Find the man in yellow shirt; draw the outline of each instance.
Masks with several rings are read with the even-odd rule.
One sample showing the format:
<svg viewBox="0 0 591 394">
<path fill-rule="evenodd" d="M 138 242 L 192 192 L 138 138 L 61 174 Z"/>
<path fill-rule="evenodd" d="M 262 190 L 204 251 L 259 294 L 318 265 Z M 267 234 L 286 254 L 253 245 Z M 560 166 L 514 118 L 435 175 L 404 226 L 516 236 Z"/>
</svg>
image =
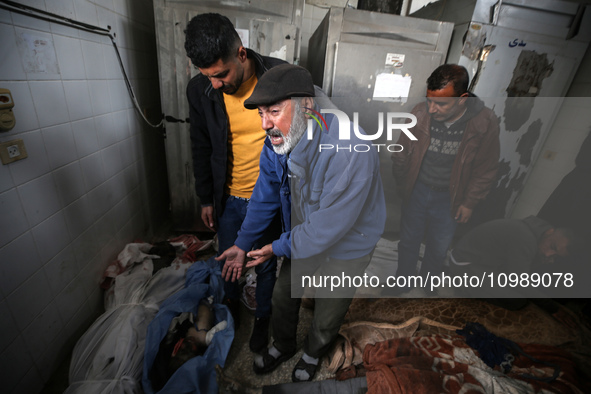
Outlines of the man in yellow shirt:
<svg viewBox="0 0 591 394">
<path fill-rule="evenodd" d="M 281 60 L 262 56 L 244 47 L 230 20 L 223 15 L 210 13 L 196 16 L 189 23 L 186 30 L 185 48 L 188 56 L 201 73 L 192 79 L 187 86 L 187 96 L 190 108 L 190 130 L 196 191 L 202 206 L 201 217 L 205 225 L 218 233 L 219 250 L 223 251 L 233 245 L 245 217 L 250 197 L 258 176 L 260 155 L 266 135 L 262 128 L 257 111 L 245 109 L 243 103 L 251 94 L 260 76 L 270 68 L 286 62 Z M 276 276 L 276 258 L 257 267 L 256 308 L 254 329 L 250 341 L 250 347 L 253 352 L 259 352 L 266 348 L 271 310 L 271 299 Z M 237 282 L 225 282 L 225 295 L 236 325 L 240 324 L 238 307 L 239 291 Z M 260 247 L 279 237 L 281 230 L 279 221 L 276 226 L 270 226 L 260 239 Z"/>
</svg>

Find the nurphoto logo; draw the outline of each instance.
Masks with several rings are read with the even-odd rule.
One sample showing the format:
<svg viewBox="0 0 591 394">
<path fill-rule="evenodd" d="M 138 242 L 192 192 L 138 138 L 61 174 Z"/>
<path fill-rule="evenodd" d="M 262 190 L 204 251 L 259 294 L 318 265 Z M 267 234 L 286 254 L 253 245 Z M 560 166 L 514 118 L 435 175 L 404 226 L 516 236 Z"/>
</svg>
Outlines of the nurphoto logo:
<svg viewBox="0 0 591 394">
<path fill-rule="evenodd" d="M 310 141 L 313 137 L 314 120 L 322 131 L 323 125 L 327 131 L 329 129 L 326 121 L 322 114 L 330 113 L 337 117 L 339 124 L 339 141 L 351 141 L 351 125 L 356 139 L 364 141 L 375 141 L 382 137 L 384 130 L 384 118 L 386 118 L 386 138 L 390 143 L 393 139 L 393 130 L 400 130 L 411 140 L 415 141 L 418 139 L 408 130 L 417 124 L 417 120 L 416 116 L 410 113 L 394 112 L 389 112 L 384 116 L 383 112 L 378 112 L 378 130 L 373 134 L 367 134 L 360 131 L 359 124 L 359 112 L 353 112 L 353 122 L 351 122 L 347 114 L 337 109 L 321 109 L 320 113 L 310 108 L 305 108 L 311 111 L 307 126 L 307 137 Z M 382 147 L 389 152 L 400 152 L 404 148 L 399 144 L 372 143 L 370 144 L 350 144 L 346 145 L 336 144 L 320 144 L 319 151 L 328 150 L 334 150 L 338 151 L 343 150 L 358 152 L 369 152 L 374 146 L 379 152 Z M 403 121 L 407 119 L 411 119 L 408 124 Z"/>
</svg>

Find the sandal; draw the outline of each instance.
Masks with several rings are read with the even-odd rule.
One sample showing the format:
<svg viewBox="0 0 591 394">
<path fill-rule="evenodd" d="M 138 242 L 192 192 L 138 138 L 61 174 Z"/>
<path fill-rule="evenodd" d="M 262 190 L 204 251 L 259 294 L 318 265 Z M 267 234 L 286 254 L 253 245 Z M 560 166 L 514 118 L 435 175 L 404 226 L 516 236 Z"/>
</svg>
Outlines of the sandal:
<svg viewBox="0 0 591 394">
<path fill-rule="evenodd" d="M 292 358 L 296 351 L 288 353 L 283 353 L 276 358 L 269 354 L 269 350 L 267 348 L 261 355 L 263 361 L 263 365 L 264 366 L 260 367 L 253 362 L 253 369 L 256 374 L 265 374 L 271 372 L 277 368 L 280 364 Z"/>
<path fill-rule="evenodd" d="M 297 363 L 294 368 L 292 372 L 292 381 L 297 383 L 298 382 L 311 381 L 314 377 L 319 364 L 321 360 L 319 360 L 318 364 L 310 364 L 306 362 L 302 357 Z M 305 380 L 301 380 L 296 377 L 296 370 L 304 370 L 308 374 L 309 378 Z"/>
</svg>

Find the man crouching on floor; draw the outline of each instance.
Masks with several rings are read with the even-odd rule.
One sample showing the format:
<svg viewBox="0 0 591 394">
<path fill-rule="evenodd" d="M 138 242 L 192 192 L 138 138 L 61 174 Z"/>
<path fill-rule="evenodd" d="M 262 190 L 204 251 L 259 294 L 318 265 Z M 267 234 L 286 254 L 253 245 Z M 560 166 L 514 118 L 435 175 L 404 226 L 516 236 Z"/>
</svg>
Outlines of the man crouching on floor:
<svg viewBox="0 0 591 394">
<path fill-rule="evenodd" d="M 339 120 L 331 113 L 323 113 L 325 122 L 312 122 L 310 114 L 320 114 L 322 107 L 329 107 L 333 104 L 326 98 L 314 100 L 315 92 L 311 76 L 303 67 L 285 64 L 273 68 L 263 75 L 252 94 L 243 104 L 249 109 L 258 109 L 267 137 L 260 161 L 260 174 L 254 189 L 246 217 L 234 246 L 225 251 L 218 259 L 227 259 L 222 274 L 229 280 L 237 280 L 242 274 L 243 270 L 261 263 L 275 255 L 284 259 L 273 293 L 271 323 L 274 341 L 270 347 L 260 355 L 255 356 L 254 371 L 259 374 L 271 372 L 296 353 L 296 334 L 303 288 L 302 279 L 313 275 L 337 277 L 363 275 L 384 228 L 386 212 L 377 152 L 353 152 L 346 150 L 319 150 L 321 144 L 338 145 Z M 316 288 L 314 317 L 304 344 L 304 354 L 293 370 L 291 379 L 295 382 L 312 380 L 319 364 L 319 360 L 329 349 L 336 337 L 356 289 L 351 285 L 334 288 L 328 287 Z M 282 216 L 283 232 L 280 238 L 258 250 L 250 251 L 253 245 L 279 210 Z M 245 264 L 246 257 L 254 259 Z"/>
</svg>

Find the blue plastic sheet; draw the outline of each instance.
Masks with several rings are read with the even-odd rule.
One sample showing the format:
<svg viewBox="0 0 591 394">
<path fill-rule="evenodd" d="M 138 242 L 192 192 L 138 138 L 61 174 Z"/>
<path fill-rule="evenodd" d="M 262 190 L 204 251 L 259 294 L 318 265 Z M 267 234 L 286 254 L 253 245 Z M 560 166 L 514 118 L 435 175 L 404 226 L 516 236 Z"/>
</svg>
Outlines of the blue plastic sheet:
<svg viewBox="0 0 591 394">
<path fill-rule="evenodd" d="M 172 319 L 183 312 L 192 312 L 196 315 L 200 300 L 213 295 L 213 304 L 212 309 L 215 316 L 214 325 L 224 320 L 228 321 L 227 328 L 215 334 L 210 344 L 203 355 L 192 358 L 181 366 L 171 377 L 164 387 L 157 393 L 218 393 L 218 388 L 216 380 L 215 365 L 218 364 L 223 367 L 234 337 L 234 323 L 231 315 L 227 307 L 221 303 L 223 298 L 223 285 L 219 263 L 212 258 L 206 261 L 195 262 L 188 270 L 186 276 L 186 287 L 167 299 L 162 305 L 159 312 L 149 326 L 146 339 L 142 385 L 145 393 L 150 394 L 155 393 L 149 379 L 149 374 L 159 349 L 160 343 L 166 335 Z"/>
</svg>

